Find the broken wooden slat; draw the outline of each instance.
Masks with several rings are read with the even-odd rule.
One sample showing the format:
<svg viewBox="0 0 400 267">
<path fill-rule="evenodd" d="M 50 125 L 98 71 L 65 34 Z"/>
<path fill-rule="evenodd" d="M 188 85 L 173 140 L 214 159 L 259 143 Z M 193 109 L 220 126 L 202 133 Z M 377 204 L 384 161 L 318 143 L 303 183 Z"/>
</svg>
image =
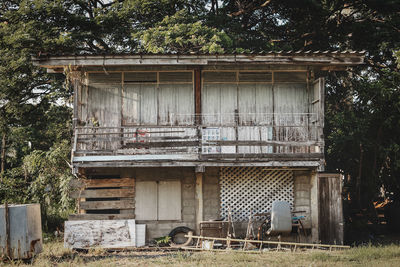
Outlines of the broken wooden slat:
<svg viewBox="0 0 400 267">
<path fill-rule="evenodd" d="M 81 202 L 80 204 L 80 208 L 86 210 L 93 210 L 114 209 L 133 209 L 135 206 L 135 201 L 132 199 L 122 199 L 124 200 L 106 201 L 89 201 Z"/>
<path fill-rule="evenodd" d="M 133 214 L 71 214 L 68 219 L 71 220 L 112 220 L 131 219 L 135 219 L 135 215 Z"/>
<path fill-rule="evenodd" d="M 71 180 L 70 185 L 71 187 L 76 188 L 80 188 L 84 187 L 89 188 L 113 187 L 129 187 L 134 185 L 134 179 L 132 178 L 114 178 L 110 179 L 75 179 Z"/>
<path fill-rule="evenodd" d="M 73 191 L 70 195 L 70 197 L 75 198 L 109 198 L 130 197 L 134 197 L 134 191 L 133 187 L 128 189 L 99 189 L 93 190 Z"/>
</svg>

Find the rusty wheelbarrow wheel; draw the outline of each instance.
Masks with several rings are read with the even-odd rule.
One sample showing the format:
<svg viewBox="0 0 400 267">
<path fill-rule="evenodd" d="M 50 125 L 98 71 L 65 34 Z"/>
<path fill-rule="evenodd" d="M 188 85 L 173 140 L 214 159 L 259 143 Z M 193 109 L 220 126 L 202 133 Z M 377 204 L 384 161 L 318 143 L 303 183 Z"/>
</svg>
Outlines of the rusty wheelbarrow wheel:
<svg viewBox="0 0 400 267">
<path fill-rule="evenodd" d="M 193 241 L 192 237 L 185 237 L 185 235 L 189 235 L 189 236 L 193 235 L 193 230 L 187 227 L 183 226 L 179 227 L 177 227 L 172 230 L 169 234 L 169 236 L 171 239 L 170 243 L 171 247 L 180 247 L 189 246 L 193 245 Z"/>
</svg>

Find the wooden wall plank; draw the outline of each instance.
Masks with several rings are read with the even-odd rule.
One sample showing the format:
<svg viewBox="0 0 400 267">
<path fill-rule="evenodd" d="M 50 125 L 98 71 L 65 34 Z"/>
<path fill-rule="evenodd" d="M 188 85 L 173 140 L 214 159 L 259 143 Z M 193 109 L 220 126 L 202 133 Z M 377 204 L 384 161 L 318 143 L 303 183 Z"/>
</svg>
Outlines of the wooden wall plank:
<svg viewBox="0 0 400 267">
<path fill-rule="evenodd" d="M 141 116 L 140 117 L 140 123 L 143 125 L 156 125 L 157 123 L 157 115 L 158 107 L 157 94 L 157 90 L 156 85 L 150 85 L 142 84 L 141 86 L 140 84 L 141 99 L 140 112 Z"/>
<path fill-rule="evenodd" d="M 306 83 L 295 83 L 291 84 L 283 83 L 276 83 L 274 86 L 274 107 L 275 113 L 280 114 L 284 114 L 286 115 L 293 114 L 292 116 L 299 113 L 307 113 L 308 109 L 307 87 Z"/>
<path fill-rule="evenodd" d="M 140 123 L 141 115 L 141 101 L 142 101 L 140 84 L 127 84 L 129 85 L 124 85 L 122 97 L 122 115 L 123 125 L 127 125 L 138 124 Z"/>
<path fill-rule="evenodd" d="M 158 108 L 157 95 L 157 84 L 125 84 L 123 90 L 123 105 L 122 109 L 123 119 L 123 125 L 157 125 L 157 112 Z"/>
<path fill-rule="evenodd" d="M 204 115 L 205 115 L 203 124 L 208 125 L 221 125 L 222 122 L 224 126 L 225 125 L 231 125 L 235 123 L 235 119 L 234 115 L 237 108 L 237 88 L 236 84 L 209 84 L 205 83 L 203 86 L 202 97 L 202 110 Z"/>
<path fill-rule="evenodd" d="M 194 91 L 193 84 L 177 84 L 172 86 L 176 87 L 175 88 L 176 106 L 176 114 L 180 116 L 176 117 L 175 125 L 191 125 L 194 123 L 194 119 L 192 115 L 195 113 Z"/>
<path fill-rule="evenodd" d="M 89 109 L 88 120 L 98 121 L 99 126 L 108 127 L 116 127 L 121 125 L 121 85 L 111 84 L 98 84 L 89 86 L 88 109 Z"/>
<path fill-rule="evenodd" d="M 215 121 L 214 117 L 213 117 L 209 115 L 218 114 L 220 111 L 220 93 L 219 89 L 215 89 L 215 86 L 219 86 L 219 84 L 209 84 L 203 83 L 202 94 L 202 98 L 201 96 L 202 102 L 202 111 L 205 116 L 203 119 L 203 124 L 208 125 L 215 125 L 216 121 Z"/>
<path fill-rule="evenodd" d="M 73 191 L 70 195 L 70 197 L 75 198 L 111 198 L 130 197 L 134 197 L 134 190 L 135 189 L 132 188 L 128 189 L 104 189 L 88 190 L 84 190 L 80 192 L 79 190 Z"/>
<path fill-rule="evenodd" d="M 272 118 L 271 114 L 274 112 L 273 105 L 273 99 L 272 84 L 254 84 L 255 88 L 255 102 L 256 102 L 255 106 L 257 115 L 255 121 L 258 123 L 262 122 L 263 124 L 267 124 L 272 125 Z"/>
<path fill-rule="evenodd" d="M 240 123 L 245 123 L 249 125 L 253 122 L 254 124 L 257 110 L 256 105 L 256 85 L 254 84 L 239 84 L 238 87 L 238 107 L 239 113 L 244 116 L 240 116 Z M 236 85 L 231 85 L 234 86 Z"/>
<path fill-rule="evenodd" d="M 81 202 L 80 204 L 80 208 L 86 210 L 92 210 L 113 209 L 131 209 L 135 208 L 135 201 L 132 199 L 122 199 L 124 200 L 106 201 L 89 201 Z"/>
<path fill-rule="evenodd" d="M 193 123 L 192 116 L 194 112 L 194 101 L 193 84 L 160 84 L 159 87 L 158 99 L 159 107 L 158 115 L 159 119 L 159 125 L 189 124 Z"/>
<path fill-rule="evenodd" d="M 234 115 L 238 109 L 238 105 L 237 100 L 238 94 L 237 87 L 236 85 L 228 84 L 222 84 L 219 86 L 220 92 L 220 112 L 221 116 L 223 116 L 221 121 L 223 122 L 223 125 L 235 123 L 236 122 L 235 115 Z M 229 116 L 226 115 L 228 114 Z"/>
<path fill-rule="evenodd" d="M 342 208 L 341 185 L 340 174 L 336 174 L 336 177 L 331 175 L 327 175 L 321 174 L 318 179 L 319 179 L 318 185 L 319 191 L 319 239 L 322 243 L 331 244 L 343 244 L 343 212 Z"/>
</svg>

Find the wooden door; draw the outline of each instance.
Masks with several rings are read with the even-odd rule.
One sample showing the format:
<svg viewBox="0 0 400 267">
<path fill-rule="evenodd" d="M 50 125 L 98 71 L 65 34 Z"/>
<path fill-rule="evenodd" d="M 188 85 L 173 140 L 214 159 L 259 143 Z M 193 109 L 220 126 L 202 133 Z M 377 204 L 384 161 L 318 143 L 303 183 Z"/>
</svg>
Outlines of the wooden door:
<svg viewBox="0 0 400 267">
<path fill-rule="evenodd" d="M 319 240 L 324 244 L 343 244 L 343 221 L 342 198 L 341 194 L 342 192 L 342 175 L 338 174 L 334 174 L 320 173 L 318 176 L 318 185 L 319 195 L 318 199 L 319 207 L 319 218 L 318 222 L 319 226 Z"/>
</svg>

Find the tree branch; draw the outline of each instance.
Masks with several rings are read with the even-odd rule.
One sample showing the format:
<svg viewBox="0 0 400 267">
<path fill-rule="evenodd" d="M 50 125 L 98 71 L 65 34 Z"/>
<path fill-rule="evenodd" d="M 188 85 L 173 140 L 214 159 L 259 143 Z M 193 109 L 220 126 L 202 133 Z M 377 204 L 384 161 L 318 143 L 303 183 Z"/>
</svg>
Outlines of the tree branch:
<svg viewBox="0 0 400 267">
<path fill-rule="evenodd" d="M 227 15 L 231 17 L 234 16 L 238 16 L 247 13 L 252 12 L 255 10 L 263 8 L 267 6 L 272 0 L 268 0 L 263 3 L 264 4 L 258 5 L 254 5 L 256 4 L 252 1 L 250 1 L 250 3 L 241 5 L 243 4 L 239 1 L 237 1 L 236 0 L 239 11 L 229 14 Z"/>
</svg>

